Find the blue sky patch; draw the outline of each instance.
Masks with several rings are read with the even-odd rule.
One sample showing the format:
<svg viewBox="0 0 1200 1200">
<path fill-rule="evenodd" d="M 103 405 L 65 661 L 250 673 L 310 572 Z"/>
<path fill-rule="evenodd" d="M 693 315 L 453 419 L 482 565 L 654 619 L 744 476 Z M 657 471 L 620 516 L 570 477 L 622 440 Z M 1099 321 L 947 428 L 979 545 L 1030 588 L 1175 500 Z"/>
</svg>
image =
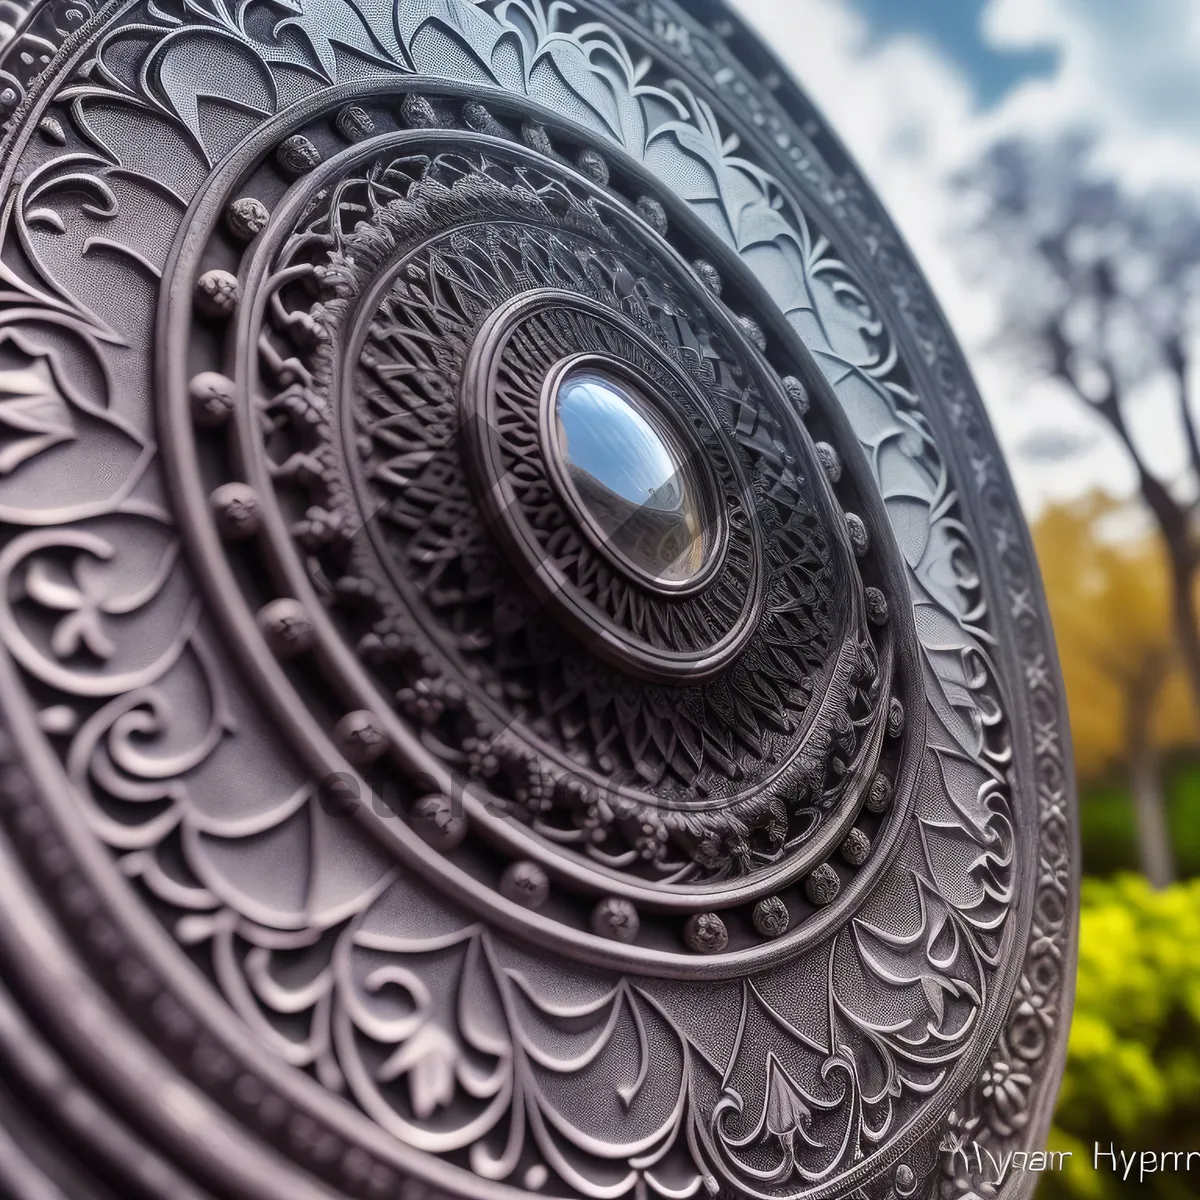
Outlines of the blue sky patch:
<svg viewBox="0 0 1200 1200">
<path fill-rule="evenodd" d="M 1058 57 L 1054 50 L 999 50 L 986 42 L 981 29 L 981 15 L 988 0 L 853 0 L 854 5 L 869 21 L 876 39 L 898 34 L 912 34 L 920 36 L 935 44 L 968 78 L 974 89 L 977 101 L 983 107 L 991 106 L 1022 80 L 1051 75 Z"/>
</svg>

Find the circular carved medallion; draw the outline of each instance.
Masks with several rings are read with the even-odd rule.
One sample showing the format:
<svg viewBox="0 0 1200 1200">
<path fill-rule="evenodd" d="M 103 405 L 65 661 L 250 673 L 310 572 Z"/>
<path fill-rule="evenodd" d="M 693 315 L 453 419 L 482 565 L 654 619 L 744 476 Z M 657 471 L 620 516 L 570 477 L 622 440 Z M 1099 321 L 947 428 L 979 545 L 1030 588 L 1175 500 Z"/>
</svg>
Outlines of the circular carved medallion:
<svg viewBox="0 0 1200 1200">
<path fill-rule="evenodd" d="M 52 44 L 36 81 L 1 47 L 11 84 L 0 349 L 1 673 L 7 730 L 0 963 L 46 1016 L 46 1039 L 130 1125 L 109 1137 L 67 1131 L 81 1175 L 160 1164 L 148 1193 L 175 1196 L 184 1177 L 212 1194 L 388 1196 L 415 1186 L 453 1195 L 883 1197 L 976 1187 L 954 1146 L 1026 1147 L 1044 1131 L 1059 1066 L 1075 878 L 1059 689 L 1027 539 L 975 394 L 906 254 L 807 104 L 726 12 L 605 1 L 425 0 L 396 7 L 142 6 L 117 0 L 80 29 L 46 4 L 18 36 Z M 84 1045 L 74 1033 L 78 1006 L 114 1033 Z M 185 1089 L 189 1123 L 155 1096 Z M 5 1070 L 24 1061 L 0 1035 Z"/>
<path fill-rule="evenodd" d="M 302 681 L 298 701 L 319 714 L 333 689 L 351 712 L 367 712 L 394 753 L 375 767 L 381 777 L 396 765 L 443 779 L 470 832 L 418 864 L 492 915 L 505 907 L 487 881 L 497 849 L 535 862 L 562 884 L 549 908 L 507 914 L 573 955 L 676 973 L 714 972 L 721 951 L 740 969 L 756 949 L 772 959 L 811 935 L 803 915 L 836 899 L 840 877 L 814 902 L 804 879 L 847 836 L 875 779 L 902 780 L 894 827 L 905 810 L 924 721 L 895 727 L 891 708 L 920 711 L 914 627 L 908 618 L 873 620 L 872 597 L 903 585 L 898 552 L 884 526 L 856 550 L 846 502 L 861 494 L 834 463 L 857 448 L 814 443 L 787 397 L 801 382 L 771 369 L 745 329 L 629 205 L 556 164 L 487 137 L 458 136 L 452 153 L 439 153 L 443 132 L 366 140 L 298 185 L 250 255 L 233 362 L 209 363 L 186 386 L 227 368 L 248 487 L 260 501 L 282 600 L 226 580 L 212 596 L 237 631 L 280 604 L 295 605 L 316 625 L 303 650 L 324 649 L 313 696 Z M 613 489 L 583 498 L 561 452 L 563 384 L 585 379 L 593 410 L 569 418 L 596 448 L 612 435 L 593 408 L 599 386 L 616 410 L 671 469 L 650 491 L 688 497 L 698 545 L 696 571 L 680 585 L 638 567 L 627 547 L 660 535 L 640 510 L 617 521 Z M 587 913 L 608 894 L 639 904 L 638 937 L 599 936 Z M 185 406 L 179 412 L 179 474 L 200 501 L 204 451 Z M 714 908 L 728 910 L 726 936 L 698 959 L 687 921 Z M 789 905 L 789 938 L 763 938 L 753 920 L 753 905 L 773 894 Z M 225 540 L 209 577 L 261 555 L 263 545 Z M 212 317 L 180 286 L 179 335 Z M 626 431 L 608 452 L 612 471 L 639 465 Z M 297 639 L 266 637 L 273 658 L 293 657 Z M 908 695 L 897 666 L 907 639 Z M 374 180 L 387 181 L 386 203 L 374 198 Z M 185 257 L 174 268 L 184 281 L 194 273 Z"/>
</svg>

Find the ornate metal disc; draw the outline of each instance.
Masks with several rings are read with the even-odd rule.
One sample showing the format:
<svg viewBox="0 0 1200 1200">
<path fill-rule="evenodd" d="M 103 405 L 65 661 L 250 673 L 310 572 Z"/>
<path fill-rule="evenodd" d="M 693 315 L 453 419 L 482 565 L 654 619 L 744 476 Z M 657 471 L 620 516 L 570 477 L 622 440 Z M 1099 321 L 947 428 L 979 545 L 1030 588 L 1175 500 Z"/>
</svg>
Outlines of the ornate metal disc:
<svg viewBox="0 0 1200 1200">
<path fill-rule="evenodd" d="M 1049 1122 L 1070 1002 L 1077 864 L 1061 690 L 1031 548 L 977 395 L 919 273 L 824 123 L 763 50 L 720 5 L 548 0 L 114 0 L 102 9 L 50 0 L 5 16 L 0 103 L 7 119 L 0 297 L 0 675 L 5 731 L 0 834 L 0 1066 L 27 1108 L 0 1115 L 25 1134 L 22 1169 L 75 1195 L 287 1197 L 425 1195 L 683 1198 L 947 1195 L 979 1186 L 956 1147 L 1036 1148 Z"/>
</svg>

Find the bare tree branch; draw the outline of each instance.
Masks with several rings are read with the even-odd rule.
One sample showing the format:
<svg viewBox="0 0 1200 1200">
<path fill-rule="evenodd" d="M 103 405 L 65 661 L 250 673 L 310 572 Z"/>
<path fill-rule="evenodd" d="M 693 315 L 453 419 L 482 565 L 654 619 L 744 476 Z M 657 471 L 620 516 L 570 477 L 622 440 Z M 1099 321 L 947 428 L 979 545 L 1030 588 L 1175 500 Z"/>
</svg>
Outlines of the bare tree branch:
<svg viewBox="0 0 1200 1200">
<path fill-rule="evenodd" d="M 1173 625 L 1191 686 L 1200 710 L 1200 632 L 1194 595 L 1200 560 L 1194 521 L 1200 501 L 1182 501 L 1150 464 L 1133 437 L 1125 417 L 1125 392 L 1157 370 L 1167 372 L 1176 387 L 1191 476 L 1200 485 L 1200 430 L 1188 397 L 1191 329 L 1187 325 L 1200 272 L 1200 219 L 1193 206 L 1169 203 L 1170 197 L 1135 198 L 1123 195 L 1116 186 L 1093 180 L 1086 168 L 1086 147 L 1065 145 L 1059 155 L 1024 141 L 999 145 L 981 162 L 973 182 L 984 190 L 985 212 L 977 231 L 994 237 L 994 249 L 985 263 L 1009 311 L 1009 338 L 1041 350 L 1048 373 L 1106 422 L 1125 449 L 1136 472 L 1141 495 L 1160 530 L 1169 557 L 1172 580 Z M 1123 268 L 1131 258 L 1151 270 L 1131 273 Z"/>
<path fill-rule="evenodd" d="M 1190 360 L 1182 335 L 1178 331 L 1165 341 L 1164 356 L 1177 388 L 1177 399 L 1187 447 L 1190 468 L 1196 482 L 1200 486 L 1200 435 L 1189 398 Z M 1190 509 L 1195 510 L 1197 502 L 1193 502 Z"/>
</svg>

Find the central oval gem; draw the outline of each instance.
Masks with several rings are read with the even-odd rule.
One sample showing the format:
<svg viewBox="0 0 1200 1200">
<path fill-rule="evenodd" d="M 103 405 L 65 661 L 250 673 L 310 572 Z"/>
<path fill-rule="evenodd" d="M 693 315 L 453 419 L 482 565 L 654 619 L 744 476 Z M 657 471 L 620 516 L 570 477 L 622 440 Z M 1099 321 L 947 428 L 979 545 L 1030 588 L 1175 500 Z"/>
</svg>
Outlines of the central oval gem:
<svg viewBox="0 0 1200 1200">
<path fill-rule="evenodd" d="M 556 450 L 585 519 L 609 550 L 640 572 L 661 584 L 685 584 L 699 575 L 705 563 L 706 540 L 696 464 L 687 461 L 679 442 L 643 395 L 615 377 L 590 367 L 573 370 L 560 381 L 555 401 Z"/>
</svg>

